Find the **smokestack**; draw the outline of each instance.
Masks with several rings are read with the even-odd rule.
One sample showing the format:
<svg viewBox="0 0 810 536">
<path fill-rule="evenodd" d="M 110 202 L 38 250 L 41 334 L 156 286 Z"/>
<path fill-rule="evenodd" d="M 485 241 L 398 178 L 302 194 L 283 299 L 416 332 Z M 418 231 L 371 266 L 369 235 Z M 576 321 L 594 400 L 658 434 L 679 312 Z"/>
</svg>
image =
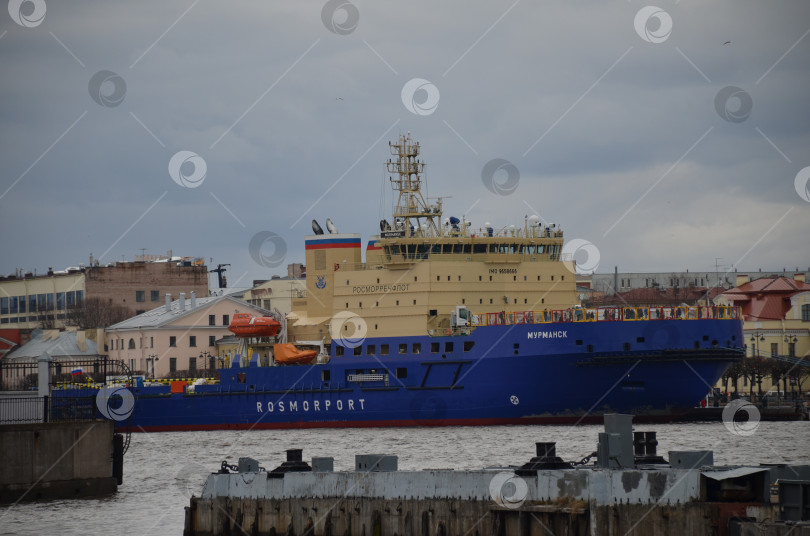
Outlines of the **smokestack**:
<svg viewBox="0 0 810 536">
<path fill-rule="evenodd" d="M 191 291 L 190 298 L 191 302 L 190 305 L 191 309 L 197 308 L 196 307 L 196 291 Z"/>
<path fill-rule="evenodd" d="M 179 310 L 184 312 L 185 308 L 185 294 L 186 293 L 182 292 L 179 295 Z"/>
<path fill-rule="evenodd" d="M 171 311 L 171 294 L 166 292 L 165 297 L 165 308 L 167 313 Z"/>
</svg>

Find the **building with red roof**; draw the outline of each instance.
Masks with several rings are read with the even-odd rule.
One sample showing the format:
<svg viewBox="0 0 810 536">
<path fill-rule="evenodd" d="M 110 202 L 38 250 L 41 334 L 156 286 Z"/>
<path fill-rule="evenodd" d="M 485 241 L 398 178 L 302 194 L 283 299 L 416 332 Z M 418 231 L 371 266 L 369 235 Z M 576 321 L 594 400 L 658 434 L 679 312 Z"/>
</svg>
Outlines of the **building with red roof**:
<svg viewBox="0 0 810 536">
<path fill-rule="evenodd" d="M 737 286 L 720 294 L 714 301 L 719 305 L 732 304 L 740 307 L 744 318 L 744 337 L 747 347 L 746 354 L 750 357 L 776 358 L 787 364 L 786 371 L 781 379 L 785 384 L 785 390 L 791 391 L 787 384 L 789 379 L 792 388 L 805 392 L 810 368 L 810 285 L 805 282 L 804 274 L 795 274 L 793 278 L 782 276 L 771 276 L 750 280 L 747 275 L 737 275 Z M 770 377 L 761 383 L 763 390 L 776 392 L 779 388 Z M 750 391 L 752 386 L 744 385 L 743 391 Z"/>
</svg>

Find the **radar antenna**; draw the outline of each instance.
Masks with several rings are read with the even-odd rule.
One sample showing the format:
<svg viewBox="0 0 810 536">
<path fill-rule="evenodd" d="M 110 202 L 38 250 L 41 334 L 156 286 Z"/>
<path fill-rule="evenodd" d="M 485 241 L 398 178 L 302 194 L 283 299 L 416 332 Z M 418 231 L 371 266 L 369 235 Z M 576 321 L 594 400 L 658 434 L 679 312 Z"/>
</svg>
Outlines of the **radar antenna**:
<svg viewBox="0 0 810 536">
<path fill-rule="evenodd" d="M 397 175 L 389 178 L 393 190 L 398 192 L 398 198 L 394 211 L 394 222 L 392 229 L 403 232 L 402 236 L 410 237 L 418 235 L 432 237 L 441 236 L 442 201 L 440 197 L 436 204 L 428 205 L 421 193 L 425 163 L 417 159 L 421 149 L 419 142 L 414 142 L 408 132 L 407 136 L 400 136 L 396 144 L 389 143 L 391 154 L 396 158 L 390 159 L 386 162 L 387 171 Z"/>
</svg>

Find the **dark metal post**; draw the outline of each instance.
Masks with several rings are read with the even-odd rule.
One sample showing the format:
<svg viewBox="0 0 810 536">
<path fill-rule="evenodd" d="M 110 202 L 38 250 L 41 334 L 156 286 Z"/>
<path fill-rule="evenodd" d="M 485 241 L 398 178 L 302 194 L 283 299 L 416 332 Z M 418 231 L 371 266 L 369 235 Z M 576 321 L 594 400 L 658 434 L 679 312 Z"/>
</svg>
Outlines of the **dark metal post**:
<svg viewBox="0 0 810 536">
<path fill-rule="evenodd" d="M 124 444 L 124 436 L 117 433 L 113 435 L 113 465 L 112 469 L 113 475 L 116 479 L 118 485 L 121 485 L 123 481 L 123 466 Z"/>
</svg>

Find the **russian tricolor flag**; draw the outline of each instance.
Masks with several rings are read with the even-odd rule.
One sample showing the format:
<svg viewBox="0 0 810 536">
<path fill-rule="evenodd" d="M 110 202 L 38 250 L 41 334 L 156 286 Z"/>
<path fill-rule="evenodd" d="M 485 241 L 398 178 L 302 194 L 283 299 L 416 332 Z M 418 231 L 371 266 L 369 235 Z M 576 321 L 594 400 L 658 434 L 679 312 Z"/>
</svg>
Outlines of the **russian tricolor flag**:
<svg viewBox="0 0 810 536">
<path fill-rule="evenodd" d="M 80 367 L 79 367 L 72 370 L 72 375 L 75 376 L 81 375 L 83 373 L 83 369 Z"/>
</svg>

